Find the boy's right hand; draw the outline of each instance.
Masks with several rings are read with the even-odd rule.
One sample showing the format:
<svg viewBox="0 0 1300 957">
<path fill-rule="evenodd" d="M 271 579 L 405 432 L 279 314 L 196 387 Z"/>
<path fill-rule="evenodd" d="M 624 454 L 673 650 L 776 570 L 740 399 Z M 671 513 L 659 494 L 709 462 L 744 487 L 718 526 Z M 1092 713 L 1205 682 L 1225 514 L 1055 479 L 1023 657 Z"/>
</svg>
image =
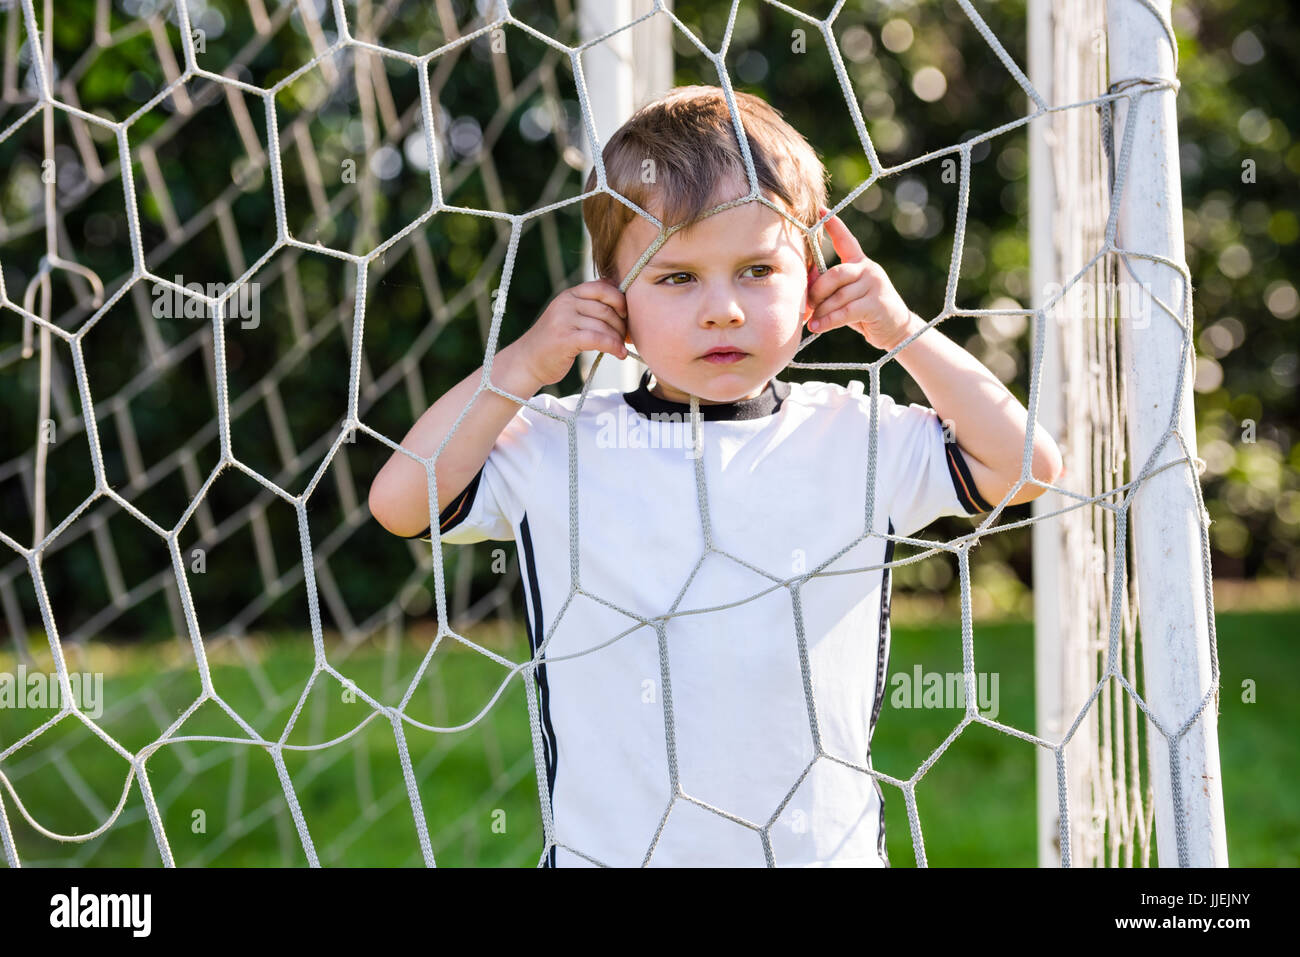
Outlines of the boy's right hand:
<svg viewBox="0 0 1300 957">
<path fill-rule="evenodd" d="M 567 289 L 555 297 L 532 327 L 509 347 L 543 386 L 556 383 L 566 376 L 578 354 L 584 351 L 597 350 L 626 359 L 627 315 L 626 297 L 616 285 L 604 280 L 592 280 Z"/>
</svg>

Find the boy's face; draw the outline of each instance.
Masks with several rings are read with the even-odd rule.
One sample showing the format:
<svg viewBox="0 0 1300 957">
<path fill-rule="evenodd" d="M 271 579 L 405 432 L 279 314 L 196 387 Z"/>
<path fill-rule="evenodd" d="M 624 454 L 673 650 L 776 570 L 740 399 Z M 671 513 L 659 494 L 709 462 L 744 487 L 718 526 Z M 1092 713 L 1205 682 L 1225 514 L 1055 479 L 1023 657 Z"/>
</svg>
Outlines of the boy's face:
<svg viewBox="0 0 1300 957">
<path fill-rule="evenodd" d="M 813 267 L 807 264 L 803 234 L 779 215 L 758 202 L 748 202 L 716 214 L 672 235 L 646 264 L 626 291 L 628 338 L 658 380 L 651 393 L 671 401 L 687 403 L 692 393 L 704 404 L 732 402 L 758 395 L 769 380 L 789 363 L 797 350 L 802 327 L 812 312 L 806 297 Z M 645 218 L 635 215 L 622 234 L 615 254 L 621 280 L 659 233 Z M 724 187 L 712 206 L 748 192 L 740 183 Z M 722 345 L 743 353 L 716 360 L 705 359 L 706 353 Z"/>
</svg>

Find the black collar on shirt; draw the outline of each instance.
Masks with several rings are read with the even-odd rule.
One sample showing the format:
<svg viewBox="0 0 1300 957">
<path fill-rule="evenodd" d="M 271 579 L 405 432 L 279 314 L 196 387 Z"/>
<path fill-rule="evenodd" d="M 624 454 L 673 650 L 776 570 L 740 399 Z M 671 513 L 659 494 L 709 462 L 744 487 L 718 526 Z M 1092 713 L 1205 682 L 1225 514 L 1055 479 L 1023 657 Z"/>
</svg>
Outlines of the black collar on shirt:
<svg viewBox="0 0 1300 957">
<path fill-rule="evenodd" d="M 729 403 L 710 404 L 700 403 L 699 410 L 703 421 L 754 419 L 771 415 L 778 410 L 790 391 L 790 383 L 771 378 L 758 396 Z M 675 413 L 680 416 L 680 421 L 689 421 L 690 404 L 672 401 L 653 395 L 649 390 L 650 370 L 646 370 L 636 390 L 623 393 L 623 397 L 634 410 L 648 417 L 654 414 Z"/>
</svg>

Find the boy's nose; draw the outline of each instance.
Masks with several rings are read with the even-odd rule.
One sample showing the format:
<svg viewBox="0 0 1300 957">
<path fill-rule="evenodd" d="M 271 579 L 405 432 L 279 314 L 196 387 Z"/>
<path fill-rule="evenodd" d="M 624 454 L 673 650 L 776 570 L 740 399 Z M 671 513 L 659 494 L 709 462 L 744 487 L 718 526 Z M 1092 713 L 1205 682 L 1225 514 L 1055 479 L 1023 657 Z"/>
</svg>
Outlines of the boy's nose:
<svg viewBox="0 0 1300 957">
<path fill-rule="evenodd" d="M 733 313 L 713 313 L 707 314 L 704 320 L 705 325 L 716 327 L 726 327 L 742 325 L 745 321 L 743 313 L 737 311 Z"/>
<path fill-rule="evenodd" d="M 715 326 L 728 326 L 741 324 L 745 321 L 743 310 L 736 296 L 728 292 L 723 292 L 706 304 L 703 314 L 703 320 L 706 325 Z"/>
</svg>

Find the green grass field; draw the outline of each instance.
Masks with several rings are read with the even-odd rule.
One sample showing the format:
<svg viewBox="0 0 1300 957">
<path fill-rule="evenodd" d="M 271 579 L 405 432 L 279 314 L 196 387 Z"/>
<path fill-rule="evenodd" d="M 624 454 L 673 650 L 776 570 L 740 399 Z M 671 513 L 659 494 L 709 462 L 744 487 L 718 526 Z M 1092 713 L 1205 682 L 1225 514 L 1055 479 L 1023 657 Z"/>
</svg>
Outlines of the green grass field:
<svg viewBox="0 0 1300 957">
<path fill-rule="evenodd" d="M 438 865 L 533 866 L 542 848 L 537 789 L 522 682 L 485 657 L 445 643 L 436 653 L 407 708 L 412 719 L 444 727 L 473 726 L 436 734 L 406 725 L 410 759 Z M 1229 857 L 1233 866 L 1295 866 L 1300 863 L 1300 797 L 1291 738 L 1300 718 L 1300 662 L 1293 651 L 1300 611 L 1221 613 L 1217 620 L 1222 674 L 1219 725 Z M 285 762 L 322 865 L 420 865 L 422 860 L 393 727 L 329 676 L 320 675 L 285 745 L 331 742 L 371 720 L 344 741 L 316 751 L 284 750 Z M 147 759 L 148 781 L 161 807 L 169 846 L 178 865 L 301 865 L 307 862 L 271 757 L 262 747 L 199 741 L 168 745 Z M 1022 866 L 1035 864 L 1034 746 L 983 726 L 972 725 L 949 747 L 917 786 L 917 802 L 930 866 Z M 122 798 L 129 764 L 76 720 L 66 719 L 0 764 L 22 803 L 44 828 L 63 834 L 86 834 L 108 819 Z M 169 645 L 95 650 L 70 668 L 105 673 L 102 727 L 130 752 L 145 747 L 199 695 L 195 669 L 163 672 L 158 663 L 176 651 Z M 312 670 L 311 637 L 301 635 L 245 644 L 243 656 L 230 646 L 210 653 L 215 688 L 233 709 L 268 740 L 280 737 Z M 102 836 L 76 844 L 51 840 L 30 827 L 7 789 L 0 793 L 24 865 L 155 866 L 161 863 L 137 780 L 133 779 L 117 822 Z M 1028 624 L 976 622 L 975 671 L 997 676 L 997 720 L 1024 730 L 1033 729 L 1032 634 Z M 890 683 L 873 744 L 873 767 L 902 779 L 910 776 L 961 720 L 959 708 L 897 708 Z M 397 705 L 429 644 L 409 637 L 398 646 L 330 647 L 327 659 L 363 691 L 386 704 Z M 956 623 L 894 628 L 889 674 L 961 672 L 960 632 Z M 915 865 L 902 793 L 885 785 L 888 849 L 893 866 Z M 209 701 L 183 727 L 185 736 L 245 736 L 235 721 Z M 51 710 L 0 708 L 0 746 L 6 747 L 50 718 Z M 490 645 L 515 662 L 527 656 L 522 634 Z M 0 653 L 0 672 L 15 673 L 16 659 Z M 473 721 L 500 689 L 500 696 L 480 721 Z M 1242 699 L 1247 682 L 1253 683 L 1254 702 Z"/>
</svg>

